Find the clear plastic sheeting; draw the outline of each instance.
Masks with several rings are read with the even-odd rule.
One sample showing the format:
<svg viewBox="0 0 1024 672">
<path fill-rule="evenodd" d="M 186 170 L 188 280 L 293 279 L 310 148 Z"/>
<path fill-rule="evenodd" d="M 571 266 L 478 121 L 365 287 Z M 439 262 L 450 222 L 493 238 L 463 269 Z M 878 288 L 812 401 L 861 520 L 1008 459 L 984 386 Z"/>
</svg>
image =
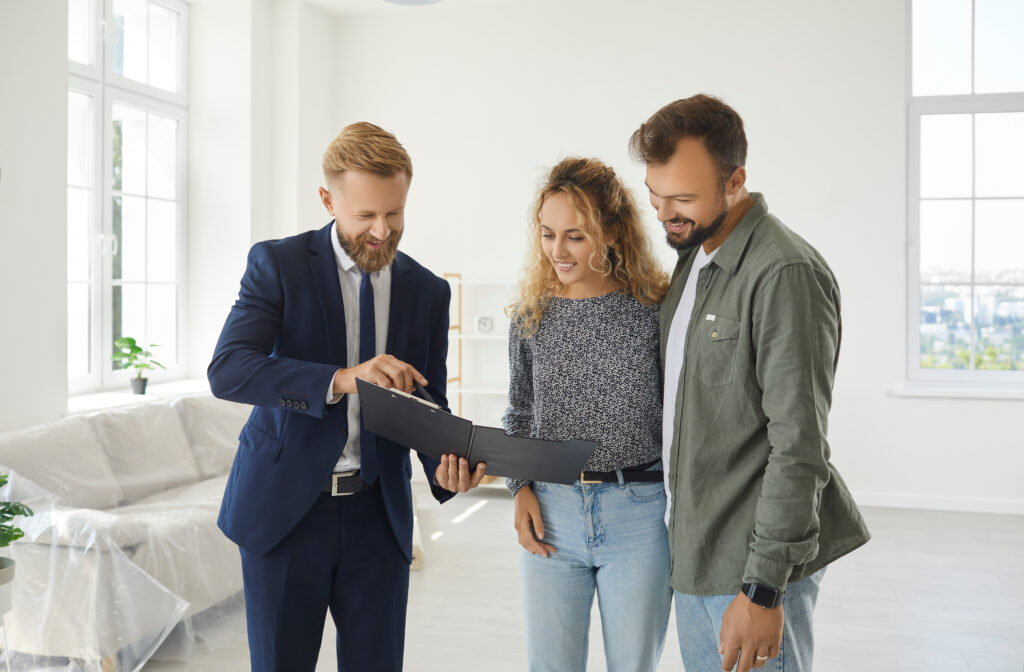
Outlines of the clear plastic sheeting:
<svg viewBox="0 0 1024 672">
<path fill-rule="evenodd" d="M 36 515 L 14 521 L 26 535 L 3 551 L 16 562 L 12 610 L 4 617 L 14 670 L 57 670 L 99 672 L 140 669 L 148 659 L 185 660 L 200 651 L 212 650 L 243 633 L 242 577 L 238 550 L 217 528 L 216 521 L 228 472 L 249 407 L 197 395 L 71 417 L 29 430 L 0 434 L 0 473 L 11 473 L 8 485 L 0 490 L 0 498 L 21 501 L 33 508 Z"/>
</svg>

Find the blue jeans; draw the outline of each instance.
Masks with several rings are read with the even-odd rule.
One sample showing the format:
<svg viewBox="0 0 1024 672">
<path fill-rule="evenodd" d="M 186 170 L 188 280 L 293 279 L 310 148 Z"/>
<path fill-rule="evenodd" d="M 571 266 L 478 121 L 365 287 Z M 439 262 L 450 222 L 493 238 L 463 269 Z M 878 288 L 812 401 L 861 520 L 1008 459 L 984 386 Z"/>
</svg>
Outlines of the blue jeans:
<svg viewBox="0 0 1024 672">
<path fill-rule="evenodd" d="M 689 595 L 675 592 L 675 601 L 677 632 L 682 659 L 687 672 L 722 672 L 722 656 L 718 653 L 722 620 L 726 610 L 736 596 L 736 594 L 708 596 Z M 813 651 L 813 613 L 819 590 L 819 585 L 825 572 L 824 568 L 809 577 L 788 585 L 783 599 L 784 619 L 784 630 L 779 656 L 769 660 L 761 670 L 765 672 L 808 672 L 812 671 Z"/>
<path fill-rule="evenodd" d="M 661 655 L 671 607 L 670 569 L 667 533 L 663 520 L 666 503 L 663 483 L 620 483 L 567 485 L 534 482 L 533 488 L 539 502 L 545 533 L 543 541 L 557 550 L 547 558 L 523 550 L 521 564 L 527 644 L 528 668 L 532 671 L 583 672 L 586 668 L 591 609 L 596 589 L 601 618 L 608 672 L 653 672 Z"/>
</svg>

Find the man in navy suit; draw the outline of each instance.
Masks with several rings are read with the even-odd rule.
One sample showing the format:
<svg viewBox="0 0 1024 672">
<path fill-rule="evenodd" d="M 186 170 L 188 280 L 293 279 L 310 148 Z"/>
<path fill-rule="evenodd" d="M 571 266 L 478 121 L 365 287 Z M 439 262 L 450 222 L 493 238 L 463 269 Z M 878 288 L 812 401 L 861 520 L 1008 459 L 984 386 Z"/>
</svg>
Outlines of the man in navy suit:
<svg viewBox="0 0 1024 672">
<path fill-rule="evenodd" d="M 418 382 L 446 409 L 446 365 L 450 286 L 396 248 L 404 228 L 404 209 L 412 173 L 411 158 L 393 135 L 369 123 L 348 125 L 326 150 L 323 165 L 327 188 L 319 189 L 322 202 L 334 220 L 322 229 L 253 245 L 237 299 L 226 321 L 207 374 L 215 396 L 253 405 L 228 479 L 218 524 L 241 551 L 252 670 L 314 670 L 328 608 L 337 626 L 337 665 L 345 670 L 382 672 L 402 669 L 413 526 L 410 451 L 361 428 L 356 378 L 411 392 Z M 480 484 L 485 465 L 470 473 L 466 460 L 447 455 L 440 462 L 420 457 L 434 497 L 441 502 Z"/>
</svg>

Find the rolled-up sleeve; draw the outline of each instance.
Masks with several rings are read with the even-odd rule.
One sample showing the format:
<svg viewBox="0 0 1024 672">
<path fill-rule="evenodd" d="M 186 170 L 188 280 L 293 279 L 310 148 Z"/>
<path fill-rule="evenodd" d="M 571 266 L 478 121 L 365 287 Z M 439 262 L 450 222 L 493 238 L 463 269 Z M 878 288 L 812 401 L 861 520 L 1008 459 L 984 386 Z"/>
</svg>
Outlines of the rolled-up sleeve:
<svg viewBox="0 0 1024 672">
<path fill-rule="evenodd" d="M 784 589 L 794 566 L 807 563 L 817 557 L 819 528 L 818 505 L 821 492 L 829 480 L 827 429 L 833 382 L 840 344 L 840 300 L 837 286 L 831 273 L 807 263 L 791 263 L 767 276 L 755 299 L 753 309 L 753 344 L 756 351 L 756 377 L 762 391 L 762 409 L 768 421 L 767 428 L 770 450 L 759 497 L 756 504 L 754 526 L 743 581 Z"/>
</svg>

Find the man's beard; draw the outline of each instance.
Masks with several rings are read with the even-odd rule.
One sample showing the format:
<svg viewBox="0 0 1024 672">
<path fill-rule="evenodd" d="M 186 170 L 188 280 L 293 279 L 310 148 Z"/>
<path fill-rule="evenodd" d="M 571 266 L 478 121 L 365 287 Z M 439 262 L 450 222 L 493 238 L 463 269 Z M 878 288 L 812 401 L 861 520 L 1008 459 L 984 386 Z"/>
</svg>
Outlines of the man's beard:
<svg viewBox="0 0 1024 672">
<path fill-rule="evenodd" d="M 667 243 L 679 252 L 689 250 L 703 243 L 717 234 L 721 229 L 728 214 L 728 207 L 722 198 L 722 210 L 709 224 L 697 224 L 693 220 L 681 217 L 674 218 L 663 224 L 671 223 L 675 224 L 690 223 L 690 229 L 682 235 L 669 232 L 666 226 Z"/>
<path fill-rule="evenodd" d="M 392 263 L 397 252 L 397 248 L 402 235 L 402 231 L 392 231 L 381 247 L 374 249 L 367 247 L 366 242 L 382 243 L 368 231 L 361 234 L 353 240 L 349 239 L 338 230 L 337 235 L 341 246 L 360 270 L 371 273 L 379 271 Z"/>
</svg>

